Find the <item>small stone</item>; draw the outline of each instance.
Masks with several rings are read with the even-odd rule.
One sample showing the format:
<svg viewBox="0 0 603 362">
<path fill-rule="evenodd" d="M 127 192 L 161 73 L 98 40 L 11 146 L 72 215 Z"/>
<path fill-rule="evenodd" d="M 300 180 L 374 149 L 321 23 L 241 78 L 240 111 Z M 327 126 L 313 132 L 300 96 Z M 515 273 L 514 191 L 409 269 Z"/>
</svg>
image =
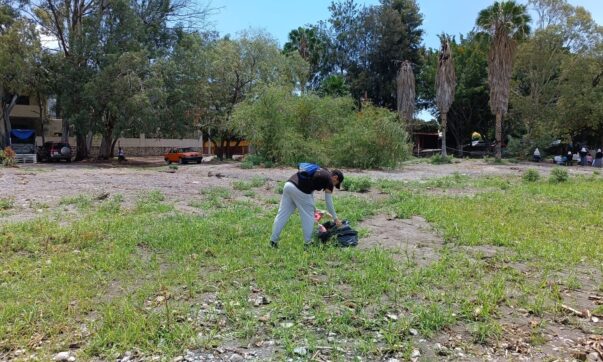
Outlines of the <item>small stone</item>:
<svg viewBox="0 0 603 362">
<path fill-rule="evenodd" d="M 394 314 L 387 314 L 386 317 L 391 320 L 396 321 L 398 320 L 398 316 Z"/>
<path fill-rule="evenodd" d="M 418 349 L 414 349 L 416 350 L 413 350 L 411 354 L 411 358 L 417 358 L 422 355 L 421 354 L 419 350 Z"/>
<path fill-rule="evenodd" d="M 294 326 L 294 323 L 290 322 L 284 322 L 280 324 L 281 327 L 286 328 L 290 328 Z"/>
<path fill-rule="evenodd" d="M 231 355 L 228 361 L 239 362 L 244 360 L 244 357 L 236 353 L 232 355 Z"/>
<path fill-rule="evenodd" d="M 336 340 L 335 339 L 334 337 L 327 337 L 327 342 L 332 343 Z"/>
<path fill-rule="evenodd" d="M 174 357 L 172 361 L 173 362 L 180 362 L 184 360 L 184 357 L 182 356 L 176 356 L 178 357 Z"/>
<path fill-rule="evenodd" d="M 593 323 L 597 323 L 599 322 L 599 318 L 595 316 L 594 315 L 591 319 Z"/>
<path fill-rule="evenodd" d="M 589 362 L 599 362 L 603 360 L 599 357 L 599 354 L 595 352 L 592 352 L 587 355 L 586 360 Z"/>
<path fill-rule="evenodd" d="M 390 358 L 386 361 L 389 362 L 400 362 L 399 359 L 395 358 Z"/>
<path fill-rule="evenodd" d="M 67 360 L 68 362 L 72 362 L 76 361 L 76 358 L 74 356 L 70 356 Z"/>
<path fill-rule="evenodd" d="M 415 329 L 411 328 L 410 330 L 409 328 L 409 333 L 414 336 L 418 335 L 418 331 Z"/>
<path fill-rule="evenodd" d="M 304 347 L 296 347 L 293 352 L 297 355 L 300 356 L 305 356 L 307 353 L 307 349 Z"/>
<path fill-rule="evenodd" d="M 69 357 L 70 357 L 70 353 L 68 352 L 60 352 L 55 355 L 53 359 L 55 361 L 68 361 Z"/>
</svg>

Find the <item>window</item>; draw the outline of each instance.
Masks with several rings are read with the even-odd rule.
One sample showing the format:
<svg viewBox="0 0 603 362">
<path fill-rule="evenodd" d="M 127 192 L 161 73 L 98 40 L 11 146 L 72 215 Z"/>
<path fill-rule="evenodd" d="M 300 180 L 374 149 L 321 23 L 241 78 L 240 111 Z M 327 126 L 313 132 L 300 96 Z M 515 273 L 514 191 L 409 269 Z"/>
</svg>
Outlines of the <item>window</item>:
<svg viewBox="0 0 603 362">
<path fill-rule="evenodd" d="M 18 96 L 17 101 L 16 99 L 16 104 L 19 105 L 30 105 L 30 101 L 29 96 Z"/>
</svg>

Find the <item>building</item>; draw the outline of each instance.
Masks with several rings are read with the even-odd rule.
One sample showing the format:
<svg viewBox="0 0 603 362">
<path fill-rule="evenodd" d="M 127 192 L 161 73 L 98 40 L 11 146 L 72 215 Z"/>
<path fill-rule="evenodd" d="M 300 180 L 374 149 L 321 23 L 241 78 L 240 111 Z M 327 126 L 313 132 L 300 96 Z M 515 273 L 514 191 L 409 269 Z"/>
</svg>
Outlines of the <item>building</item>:
<svg viewBox="0 0 603 362">
<path fill-rule="evenodd" d="M 52 98 L 40 102 L 36 97 L 20 96 L 10 115 L 12 129 L 34 130 L 36 135 L 36 143 L 39 147 L 45 141 L 61 141 L 63 121 L 56 117 L 54 110 L 56 101 Z M 122 147 L 128 156 L 156 156 L 163 155 L 169 148 L 188 147 L 199 148 L 205 154 L 216 154 L 216 147 L 206 139 L 202 139 L 198 131 L 186 138 L 147 138 L 143 133 L 136 137 L 125 137 L 118 140 L 117 144 Z M 230 154 L 247 154 L 251 148 L 247 141 L 243 140 L 237 143 L 236 141 L 230 141 Z M 91 156 L 98 154 L 101 142 L 101 136 L 92 137 L 91 150 Z M 75 137 L 70 137 L 69 142 L 73 148 L 76 144 Z"/>
</svg>

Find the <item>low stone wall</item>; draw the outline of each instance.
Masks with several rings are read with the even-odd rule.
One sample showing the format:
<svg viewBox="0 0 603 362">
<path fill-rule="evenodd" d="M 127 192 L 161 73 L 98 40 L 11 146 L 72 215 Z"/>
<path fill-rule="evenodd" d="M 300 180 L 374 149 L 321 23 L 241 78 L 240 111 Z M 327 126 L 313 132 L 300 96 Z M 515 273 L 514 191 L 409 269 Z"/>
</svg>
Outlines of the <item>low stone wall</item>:
<svg viewBox="0 0 603 362">
<path fill-rule="evenodd" d="M 172 147 L 131 147 L 122 146 L 126 157 L 130 156 L 130 157 L 134 156 L 138 157 L 147 156 L 162 156 Z M 91 157 L 95 157 L 98 156 L 100 148 L 99 146 L 91 146 Z M 114 151 L 116 157 L 117 155 L 117 145 Z M 195 147 L 194 145 L 189 147 Z"/>
<path fill-rule="evenodd" d="M 126 157 L 131 156 L 160 156 L 166 153 L 169 149 L 174 148 L 192 147 L 201 150 L 201 143 L 199 139 L 167 139 L 147 138 L 142 134 L 140 138 L 120 138 L 116 144 L 114 152 L 117 155 L 117 147 L 121 146 L 124 150 Z M 246 143 L 242 143 L 238 147 L 234 147 L 234 141 L 230 150 L 231 154 L 245 154 L 249 152 L 251 148 Z M 92 142 L 91 153 L 91 157 L 96 157 L 99 153 L 101 141 L 100 137 L 95 137 Z M 215 152 L 210 152 L 209 143 L 206 139 L 204 148 L 203 146 L 203 154 L 209 154 Z M 45 141 L 61 142 L 60 137 L 46 137 Z M 69 143 L 75 150 L 76 144 L 76 139 L 70 136 Z M 42 141 L 41 137 L 36 137 L 36 143 L 38 146 L 42 145 Z M 215 151 L 212 145 L 211 151 Z"/>
</svg>

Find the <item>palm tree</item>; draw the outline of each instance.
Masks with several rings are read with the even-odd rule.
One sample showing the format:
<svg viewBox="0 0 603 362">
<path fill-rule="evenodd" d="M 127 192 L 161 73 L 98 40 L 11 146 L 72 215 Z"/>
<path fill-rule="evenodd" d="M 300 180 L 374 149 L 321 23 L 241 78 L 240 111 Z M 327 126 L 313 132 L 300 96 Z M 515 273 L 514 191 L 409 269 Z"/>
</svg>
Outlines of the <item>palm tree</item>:
<svg viewBox="0 0 603 362">
<path fill-rule="evenodd" d="M 447 124 L 447 114 L 454 100 L 456 84 L 456 75 L 449 40 L 447 36 L 442 35 L 440 38 L 441 42 L 441 51 L 439 57 L 436 79 L 435 83 L 436 89 L 436 104 L 439 110 L 441 116 L 442 140 L 442 145 L 441 156 L 447 156 L 446 140 Z"/>
<path fill-rule="evenodd" d="M 302 58 L 314 66 L 318 63 L 323 47 L 318 31 L 315 27 L 299 27 L 291 31 L 288 35 L 289 41 L 285 43 L 283 49 L 284 53 L 289 53 L 295 51 L 299 53 Z"/>
<path fill-rule="evenodd" d="M 517 42 L 529 34 L 529 27 L 530 17 L 527 13 L 527 7 L 511 1 L 497 1 L 491 6 L 481 11 L 478 16 L 476 24 L 490 39 L 490 48 L 488 56 L 488 80 L 490 88 L 490 98 L 489 103 L 492 113 L 496 115 L 496 159 L 501 160 L 502 120 L 508 109 L 509 94 L 513 63 Z"/>
<path fill-rule="evenodd" d="M 414 115 L 416 103 L 415 78 L 411 62 L 407 60 L 402 62 L 397 76 L 397 109 L 402 119 L 410 123 Z"/>
</svg>

